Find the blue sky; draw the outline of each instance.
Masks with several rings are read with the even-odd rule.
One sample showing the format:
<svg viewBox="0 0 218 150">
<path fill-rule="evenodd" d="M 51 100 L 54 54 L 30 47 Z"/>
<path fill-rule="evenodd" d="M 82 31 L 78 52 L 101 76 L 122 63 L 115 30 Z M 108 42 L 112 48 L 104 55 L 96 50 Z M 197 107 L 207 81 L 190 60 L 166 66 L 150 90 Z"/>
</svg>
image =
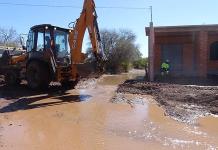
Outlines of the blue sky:
<svg viewBox="0 0 218 150">
<path fill-rule="evenodd" d="M 218 0 L 95 0 L 96 6 L 111 6 L 120 7 L 118 6 L 127 7 L 148 7 L 152 5 L 153 9 L 154 25 L 157 26 L 182 25 L 203 24 L 218 24 L 218 16 L 217 12 Z M 48 23 L 63 27 L 67 27 L 69 22 L 74 21 L 78 18 L 81 11 L 81 9 L 69 8 L 59 8 L 37 7 L 11 6 L 5 5 L 0 5 L 0 16 L 1 20 L 0 25 L 2 27 L 13 27 L 20 33 L 27 33 L 30 27 L 37 24 Z M 130 29 L 137 35 L 137 39 L 136 43 L 140 45 L 140 50 L 144 56 L 147 56 L 147 38 L 145 35 L 145 26 L 148 26 L 150 19 L 150 14 L 149 10 L 134 10 L 112 9 L 102 9 L 98 8 L 97 11 L 99 17 L 98 20 L 100 29 Z M 82 6 L 84 0 L 14 0 L 1 0 L 0 2 L 24 3 L 31 4 L 61 5 Z M 86 37 L 84 43 L 88 42 L 88 37 Z M 84 50 L 86 47 L 85 43 Z"/>
</svg>

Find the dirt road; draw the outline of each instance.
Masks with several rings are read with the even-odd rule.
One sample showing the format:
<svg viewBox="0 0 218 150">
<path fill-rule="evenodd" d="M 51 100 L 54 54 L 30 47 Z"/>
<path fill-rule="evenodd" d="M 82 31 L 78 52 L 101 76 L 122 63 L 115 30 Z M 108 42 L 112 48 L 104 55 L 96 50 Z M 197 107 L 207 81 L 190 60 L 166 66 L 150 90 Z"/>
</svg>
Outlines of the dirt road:
<svg viewBox="0 0 218 150">
<path fill-rule="evenodd" d="M 125 150 L 164 149 L 218 149 L 218 119 L 212 116 L 198 119 L 194 124 L 189 124 L 178 122 L 165 115 L 164 110 L 156 104 L 152 96 L 146 96 L 127 94 L 116 94 L 118 84 L 130 78 L 136 77 L 141 72 L 115 76 L 104 75 L 100 80 L 91 80 L 90 86 L 83 86 L 82 82 L 76 89 L 65 91 L 58 89 L 51 89 L 46 93 L 38 93 L 32 92 L 23 87 L 12 89 L 6 89 L 2 86 L 0 89 L 0 148 L 2 150 L 93 150 Z"/>
</svg>

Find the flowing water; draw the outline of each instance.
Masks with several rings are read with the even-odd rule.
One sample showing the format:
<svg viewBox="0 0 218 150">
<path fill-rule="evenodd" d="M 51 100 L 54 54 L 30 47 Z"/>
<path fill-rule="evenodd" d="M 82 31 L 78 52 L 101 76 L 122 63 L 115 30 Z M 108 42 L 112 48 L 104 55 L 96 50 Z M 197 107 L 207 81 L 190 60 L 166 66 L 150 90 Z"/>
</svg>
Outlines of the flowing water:
<svg viewBox="0 0 218 150">
<path fill-rule="evenodd" d="M 201 118 L 194 124 L 186 124 L 178 122 L 165 115 L 163 109 L 157 105 L 151 96 L 145 96 L 125 94 L 117 95 L 115 92 L 119 83 L 121 83 L 127 79 L 136 77 L 140 73 L 133 73 L 113 76 L 105 75 L 96 83 L 96 86 L 92 86 L 85 89 L 77 89 L 68 91 L 63 94 L 43 95 L 35 95 L 20 99 L 14 106 L 13 102 L 11 105 L 15 107 L 21 106 L 18 109 L 16 108 L 0 113 L 0 149 L 3 150 L 119 150 L 170 149 L 218 149 L 218 118 L 212 116 Z M 115 97 L 122 98 L 114 103 L 110 101 Z"/>
</svg>

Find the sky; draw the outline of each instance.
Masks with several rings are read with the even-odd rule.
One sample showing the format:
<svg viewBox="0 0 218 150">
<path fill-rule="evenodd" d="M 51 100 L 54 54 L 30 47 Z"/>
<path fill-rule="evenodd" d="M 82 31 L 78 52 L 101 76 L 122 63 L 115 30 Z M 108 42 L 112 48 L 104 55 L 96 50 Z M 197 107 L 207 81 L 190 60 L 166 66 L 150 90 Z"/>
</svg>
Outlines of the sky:
<svg viewBox="0 0 218 150">
<path fill-rule="evenodd" d="M 218 1 L 216 0 L 95 0 L 96 6 L 99 7 L 120 7 L 149 8 L 149 6 L 153 6 L 153 18 L 154 26 L 161 26 L 184 25 L 218 24 L 218 15 L 217 11 Z M 0 4 L 0 19 L 1 17 L 0 27 L 12 27 L 17 30 L 18 33 L 28 33 L 29 28 L 34 25 L 47 23 L 67 28 L 69 23 L 74 21 L 78 18 L 81 11 L 83 3 L 83 0 L 15 0 L 0 0 L 0 3 L 23 3 L 27 4 L 58 5 L 80 6 L 81 8 L 65 8 L 43 7 L 36 7 L 18 6 L 4 5 Z M 150 9 L 109 9 L 97 8 L 99 28 L 102 29 L 126 29 L 131 30 L 135 33 L 137 37 L 136 44 L 139 44 L 140 50 L 144 57 L 148 56 L 148 45 L 147 38 L 145 34 L 145 27 L 149 25 L 150 19 Z M 88 36 L 86 35 L 84 43 L 83 49 L 86 49 L 88 41 Z"/>
</svg>

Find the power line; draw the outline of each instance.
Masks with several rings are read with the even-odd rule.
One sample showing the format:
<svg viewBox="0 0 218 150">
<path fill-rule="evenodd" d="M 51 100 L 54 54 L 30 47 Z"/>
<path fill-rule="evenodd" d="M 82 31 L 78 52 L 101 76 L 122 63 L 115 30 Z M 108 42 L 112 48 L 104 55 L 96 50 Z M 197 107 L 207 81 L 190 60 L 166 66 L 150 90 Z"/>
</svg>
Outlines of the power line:
<svg viewBox="0 0 218 150">
<path fill-rule="evenodd" d="M 138 10 L 145 10 L 149 8 L 141 7 L 121 7 L 107 6 L 109 7 L 105 6 L 99 6 L 101 7 L 97 7 L 95 8 L 104 9 L 130 9 L 135 10 L 133 9 Z"/>
<path fill-rule="evenodd" d="M 4 2 L 0 2 L 0 5 L 16 6 L 35 7 L 43 7 L 58 8 L 75 8 L 79 9 L 81 8 L 80 6 L 60 5 L 52 5 L 40 4 L 36 4 L 20 3 L 16 3 Z M 100 6 L 95 8 L 102 9 L 125 9 L 140 10 L 145 10 L 150 8 L 140 7 L 123 7 L 107 6 Z"/>
<path fill-rule="evenodd" d="M 60 5 L 52 5 L 38 4 L 34 4 L 20 3 L 10 3 L 6 2 L 8 3 L 4 2 L 3 3 L 1 2 L 0 1 L 0 5 L 4 5 L 17 6 L 22 6 L 37 7 L 53 7 L 68 8 L 82 8 L 78 6 L 74 6 Z"/>
</svg>

